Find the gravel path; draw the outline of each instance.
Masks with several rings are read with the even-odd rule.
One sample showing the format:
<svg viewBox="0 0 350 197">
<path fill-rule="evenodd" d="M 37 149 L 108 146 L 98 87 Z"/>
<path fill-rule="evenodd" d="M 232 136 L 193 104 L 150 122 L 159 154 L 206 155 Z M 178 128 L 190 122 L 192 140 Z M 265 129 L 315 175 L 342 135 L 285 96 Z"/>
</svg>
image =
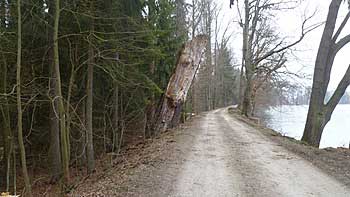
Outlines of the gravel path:
<svg viewBox="0 0 350 197">
<path fill-rule="evenodd" d="M 323 197 L 350 197 L 350 189 L 300 157 L 288 151 L 277 143 L 272 141 L 254 128 L 240 121 L 228 114 L 227 109 L 220 109 L 207 113 L 195 118 L 186 128 L 176 132 L 169 146 L 160 145 L 159 155 L 152 164 L 144 164 L 130 170 L 126 180 L 122 182 L 114 181 L 118 179 L 117 175 L 108 176 L 109 184 L 116 184 L 112 187 L 102 180 L 93 184 L 106 188 L 114 188 L 112 192 L 108 190 L 99 196 L 140 196 L 205 197 L 222 197 L 227 196 L 258 197 L 286 197 L 290 196 L 301 197 Z M 81 195 L 88 196 L 85 190 Z M 90 195 L 94 196 L 91 190 Z"/>
<path fill-rule="evenodd" d="M 350 196 L 350 191 L 343 185 L 334 179 L 330 177 L 303 159 L 291 153 L 262 135 L 259 131 L 239 121 L 228 115 L 227 110 L 221 109 L 209 113 L 202 119 L 197 137 L 194 143 L 192 152 L 188 156 L 188 160 L 184 164 L 183 170 L 178 177 L 176 187 L 171 196 L 279 196 L 319 196 L 331 197 L 340 196 Z"/>
</svg>

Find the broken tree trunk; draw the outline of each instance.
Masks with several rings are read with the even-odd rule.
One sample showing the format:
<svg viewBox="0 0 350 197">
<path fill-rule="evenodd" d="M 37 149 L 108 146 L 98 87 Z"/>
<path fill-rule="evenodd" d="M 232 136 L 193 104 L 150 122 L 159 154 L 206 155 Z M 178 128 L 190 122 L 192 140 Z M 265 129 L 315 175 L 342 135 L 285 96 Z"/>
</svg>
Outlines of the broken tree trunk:
<svg viewBox="0 0 350 197">
<path fill-rule="evenodd" d="M 183 104 L 186 100 L 186 97 L 196 73 L 199 67 L 206 45 L 208 41 L 207 36 L 201 35 L 196 37 L 191 41 L 187 42 L 181 50 L 178 56 L 176 66 L 168 84 L 168 85 L 158 109 L 158 113 L 155 120 L 154 125 L 154 129 L 155 133 L 158 133 L 172 127 L 176 126 L 181 115 L 176 109 L 181 109 Z"/>
</svg>

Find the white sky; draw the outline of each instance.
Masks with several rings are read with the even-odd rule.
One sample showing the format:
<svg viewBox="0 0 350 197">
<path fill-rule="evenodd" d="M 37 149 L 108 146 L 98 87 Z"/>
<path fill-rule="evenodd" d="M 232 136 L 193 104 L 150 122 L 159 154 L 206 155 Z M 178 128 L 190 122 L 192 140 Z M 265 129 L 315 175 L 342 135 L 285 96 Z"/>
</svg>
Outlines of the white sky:
<svg viewBox="0 0 350 197">
<path fill-rule="evenodd" d="M 325 21 L 327 15 L 328 7 L 331 1 L 332 0 L 304 0 L 300 6 L 293 10 L 277 12 L 274 21 L 277 32 L 281 32 L 281 36 L 286 37 L 292 42 L 297 39 L 300 34 L 301 24 L 305 16 L 309 16 L 317 10 L 315 17 L 311 20 L 309 25 Z M 310 75 L 310 79 L 301 81 L 306 85 L 311 85 L 312 82 L 311 77 L 314 68 L 314 64 L 320 40 L 323 30 L 323 25 L 306 36 L 302 43 L 298 44 L 295 48 L 298 50 L 295 52 L 296 58 L 288 62 L 289 70 L 296 72 L 300 72 L 300 70 L 305 73 Z M 347 46 L 338 53 L 333 67 L 329 89 L 335 89 L 338 83 L 341 79 L 350 63 L 350 46 Z M 234 55 L 239 63 L 241 58 L 242 36 L 241 29 L 237 23 L 232 23 L 231 31 L 234 32 L 231 47 L 234 52 Z M 229 0 L 212 0 L 222 6 L 222 23 L 227 24 L 238 19 L 237 10 L 234 6 L 231 10 L 229 7 Z M 339 16 L 338 22 L 340 23 L 342 18 L 346 15 L 347 9 L 347 4 L 343 3 Z M 343 35 L 350 34 L 350 23 L 343 31 Z M 238 1 L 242 4 L 244 2 Z M 225 27 L 227 25 L 221 25 Z"/>
</svg>

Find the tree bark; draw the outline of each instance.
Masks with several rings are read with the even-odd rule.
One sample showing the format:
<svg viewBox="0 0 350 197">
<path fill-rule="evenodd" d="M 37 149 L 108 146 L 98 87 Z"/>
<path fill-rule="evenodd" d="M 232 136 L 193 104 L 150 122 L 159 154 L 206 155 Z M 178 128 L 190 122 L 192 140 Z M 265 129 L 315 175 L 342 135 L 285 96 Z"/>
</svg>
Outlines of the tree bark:
<svg viewBox="0 0 350 197">
<path fill-rule="evenodd" d="M 62 166 L 60 140 L 60 136 L 58 111 L 58 104 L 57 99 L 54 98 L 58 95 L 56 74 L 54 67 L 55 63 L 54 62 L 54 52 L 52 47 L 51 48 L 49 53 L 50 61 L 50 82 L 49 86 L 50 90 L 49 94 L 51 102 L 50 105 L 50 116 L 49 114 L 50 122 L 50 142 L 49 153 L 51 180 L 52 184 L 56 182 L 61 178 L 62 174 Z M 53 35 L 54 31 L 52 27 L 54 23 L 53 18 L 50 21 L 51 26 L 49 32 L 49 40 L 52 46 L 54 46 Z M 52 17 L 55 12 L 55 4 L 49 1 L 49 13 Z"/>
<path fill-rule="evenodd" d="M 246 116 L 250 116 L 252 107 L 251 106 L 251 97 L 250 99 L 252 88 L 252 81 L 253 73 L 252 64 L 251 57 L 252 59 L 251 52 L 251 48 L 249 44 L 251 39 L 249 35 L 249 25 L 250 9 L 249 0 L 245 0 L 244 4 L 245 8 L 245 20 L 243 30 L 243 57 L 245 70 L 245 74 L 246 80 L 245 89 L 243 94 L 242 107 L 242 114 Z"/>
<path fill-rule="evenodd" d="M 3 138 L 4 146 L 3 165 L 1 165 L 0 172 L 7 175 L 5 176 L 1 177 L 0 182 L 6 182 L 6 188 L 8 188 L 10 183 L 9 182 L 10 165 L 11 161 L 11 148 L 13 144 L 13 135 L 11 129 L 11 124 L 8 100 L 6 96 L 5 95 L 2 99 L 4 104 L 0 104 L 0 122 L 2 126 L 2 132 L 1 134 Z M 4 95 L 7 91 L 7 76 L 8 74 L 7 69 L 7 65 L 4 55 L 3 57 L 3 63 L 0 63 L 1 66 L 0 71 L 1 69 L 0 78 L 0 93 L 4 93 Z"/>
<path fill-rule="evenodd" d="M 180 103 L 182 102 L 178 103 L 177 102 L 177 106 L 175 108 L 174 114 L 172 119 L 171 122 L 170 128 L 173 128 L 180 124 L 182 113 L 181 115 L 182 111 L 183 107 L 184 107 L 184 103 Z"/>
<path fill-rule="evenodd" d="M 59 30 L 60 8 L 60 0 L 55 0 L 55 10 L 54 23 L 53 38 L 54 46 L 53 44 L 54 56 L 54 65 L 56 81 L 57 90 L 56 93 L 56 97 L 58 104 L 58 114 L 60 125 L 61 154 L 62 160 L 62 164 L 64 177 L 64 181 L 65 183 L 69 183 L 70 176 L 69 169 L 69 164 L 68 141 L 67 137 L 68 138 L 66 130 L 66 126 L 65 107 L 64 107 L 62 91 L 61 83 L 60 68 L 59 57 L 58 34 Z"/>
<path fill-rule="evenodd" d="M 86 149 L 87 153 L 87 166 L 88 174 L 90 174 L 94 172 L 95 168 L 94 151 L 93 144 L 93 82 L 94 62 L 94 50 L 91 42 L 90 40 L 89 46 L 88 69 L 88 73 L 87 84 L 86 89 L 87 87 L 87 94 L 86 115 L 86 119 L 87 137 L 86 135 L 87 145 Z M 93 30 L 93 23 L 92 25 L 92 32 Z"/>
<path fill-rule="evenodd" d="M 58 113 L 58 103 L 56 99 L 53 99 L 50 108 L 50 139 L 49 156 L 50 164 L 51 182 L 54 183 L 58 181 L 62 175 L 62 166 L 60 140 L 59 120 Z M 56 95 L 57 89 L 55 75 L 53 74 L 50 76 L 52 77 L 50 85 L 50 90 L 54 92 L 53 94 Z M 54 95 L 53 97 L 50 98 L 54 98 Z"/>
<path fill-rule="evenodd" d="M 5 96 L 0 97 L 2 104 L 0 104 L 0 116 L 1 132 L 0 134 L 3 138 L 3 145 L 4 149 L 3 156 L 3 162 L 0 168 L 0 173 L 7 175 L 5 176 L 0 176 L 0 185 L 5 184 L 8 191 L 10 183 L 9 183 L 11 156 L 11 148 L 13 144 L 13 134 L 11 128 L 10 111 L 8 103 L 8 98 Z M 7 79 L 8 71 L 7 67 L 8 67 L 6 59 L 4 54 L 1 55 L 0 70 L 0 93 L 7 94 Z M 0 5 L 0 31 L 6 31 L 6 7 L 8 2 L 3 1 Z"/>
<path fill-rule="evenodd" d="M 85 166 L 87 162 L 86 161 L 86 130 L 86 103 L 84 99 L 81 103 L 79 112 L 82 126 L 83 127 L 81 133 L 79 144 L 79 155 L 80 157 L 79 162 L 81 167 Z"/>
<path fill-rule="evenodd" d="M 192 112 L 193 114 L 197 114 L 198 109 L 197 111 L 196 100 L 196 80 L 195 77 L 192 83 L 191 90 L 191 106 Z"/>
<path fill-rule="evenodd" d="M 119 87 L 117 83 L 118 82 L 115 82 L 114 87 L 114 99 L 113 122 L 113 126 L 112 143 L 112 152 L 117 153 L 115 152 L 119 152 L 118 148 L 119 148 L 119 111 Z"/>
<path fill-rule="evenodd" d="M 194 39 L 196 34 L 196 4 L 195 0 L 192 0 L 192 4 L 191 19 L 191 39 Z M 192 113 L 194 113 L 196 114 L 198 110 L 197 111 L 196 94 L 196 85 L 195 76 L 192 84 L 191 93 L 191 101 Z"/>
<path fill-rule="evenodd" d="M 31 197 L 32 195 L 31 185 L 27 169 L 25 147 L 23 137 L 23 117 L 22 112 L 21 91 L 21 65 L 22 43 L 22 29 L 21 8 L 21 0 L 17 0 L 17 15 L 18 19 L 17 20 L 18 29 L 17 52 L 17 65 L 16 80 L 17 102 L 17 120 L 18 138 L 18 142 L 20 151 L 20 155 L 22 168 L 23 178 L 25 183 L 26 195 L 27 196 Z"/>
<path fill-rule="evenodd" d="M 242 110 L 243 103 L 244 93 L 244 58 L 242 58 L 242 63 L 240 71 L 239 86 L 238 104 L 238 109 Z"/>
<path fill-rule="evenodd" d="M 245 87 L 243 100 L 242 107 L 242 114 L 248 117 L 251 116 L 252 112 L 252 101 L 251 97 L 252 87 L 252 76 L 251 71 L 247 71 L 251 69 L 247 69 L 246 72 L 246 85 Z"/>
<path fill-rule="evenodd" d="M 324 102 L 330 78 L 330 74 L 336 53 L 334 48 L 335 44 L 335 40 L 333 39 L 333 35 L 335 30 L 335 26 L 340 6 L 342 0 L 332 0 L 331 4 L 330 4 L 327 18 L 318 51 L 315 64 L 314 74 L 311 97 L 310 102 L 304 133 L 302 137 L 302 141 L 304 141 L 315 147 L 319 147 L 320 142 L 321 138 L 324 128 L 330 119 L 332 113 L 337 103 L 335 99 L 325 106 Z M 343 85 L 335 90 L 338 94 L 342 92 L 341 89 L 346 89 L 347 85 L 346 80 L 345 80 Z M 346 73 L 344 78 L 348 77 Z M 347 73 L 350 72 L 348 69 Z"/>
<path fill-rule="evenodd" d="M 75 69 L 75 65 L 78 64 L 75 60 L 74 63 L 72 63 L 71 68 L 69 83 L 68 87 L 67 100 L 65 112 L 66 114 L 66 130 L 67 142 L 68 148 L 67 146 L 68 152 L 68 158 L 70 158 L 71 149 L 70 142 L 70 136 L 72 120 L 71 113 L 71 102 L 73 91 L 73 87 L 75 83 L 75 77 L 76 73 Z M 77 53 L 77 47 L 75 47 L 75 53 Z M 76 58 L 74 59 L 77 60 Z"/>
<path fill-rule="evenodd" d="M 206 36 L 197 36 L 191 41 L 185 44 L 181 51 L 177 60 L 176 66 L 174 72 L 171 77 L 159 108 L 156 121 L 155 120 L 154 129 L 157 133 L 167 129 L 171 126 L 171 122 L 173 119 L 177 119 L 177 117 L 174 117 L 176 109 L 178 105 L 183 103 L 186 101 L 186 97 L 196 72 L 198 70 L 203 53 L 208 41 Z M 175 115 L 179 115 L 182 113 L 178 113 Z"/>
<path fill-rule="evenodd" d="M 209 38 L 207 43 L 206 52 L 206 64 L 207 68 L 206 69 L 207 79 L 206 83 L 207 87 L 207 99 L 208 106 L 207 110 L 209 111 L 213 109 L 214 108 L 213 103 L 213 86 L 212 81 L 213 83 L 212 76 L 213 69 L 212 60 L 212 49 L 211 44 L 212 32 L 211 34 L 212 28 L 211 30 L 212 22 L 211 3 L 209 0 L 207 3 L 206 1 L 206 15 L 207 13 L 206 20 L 206 34 L 207 34 Z"/>
</svg>

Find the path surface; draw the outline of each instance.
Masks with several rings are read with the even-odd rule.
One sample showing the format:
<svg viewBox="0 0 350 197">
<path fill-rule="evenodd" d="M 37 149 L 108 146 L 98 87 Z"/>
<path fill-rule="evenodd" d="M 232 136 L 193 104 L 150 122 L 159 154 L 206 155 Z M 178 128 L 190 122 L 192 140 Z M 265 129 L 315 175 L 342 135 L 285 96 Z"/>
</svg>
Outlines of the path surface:
<svg viewBox="0 0 350 197">
<path fill-rule="evenodd" d="M 236 196 L 249 197 L 309 197 L 313 196 L 318 197 L 350 197 L 350 190 L 340 183 L 300 157 L 288 151 L 262 134 L 254 128 L 236 119 L 227 113 L 227 109 L 218 109 L 195 118 L 187 128 L 175 138 L 173 145 L 160 151 L 159 161 L 151 165 L 143 165 L 137 168 L 128 176 L 129 180 L 123 183 L 124 193 L 114 193 L 123 196 L 153 196 L 190 197 L 232 197 Z M 121 186 L 116 184 L 110 188 Z M 101 183 L 105 189 L 106 184 Z"/>
<path fill-rule="evenodd" d="M 208 113 L 205 117 L 200 120 L 200 126 L 198 129 L 196 141 L 194 141 L 193 150 L 188 156 L 188 160 L 184 163 L 183 170 L 177 180 L 176 188 L 173 192 L 171 196 L 282 196 L 323 196 L 327 197 L 344 196 L 350 196 L 350 190 L 332 178 L 322 172 L 301 158 L 289 152 L 268 139 L 255 129 L 237 120 L 228 114 L 226 110 L 221 109 Z"/>
</svg>

